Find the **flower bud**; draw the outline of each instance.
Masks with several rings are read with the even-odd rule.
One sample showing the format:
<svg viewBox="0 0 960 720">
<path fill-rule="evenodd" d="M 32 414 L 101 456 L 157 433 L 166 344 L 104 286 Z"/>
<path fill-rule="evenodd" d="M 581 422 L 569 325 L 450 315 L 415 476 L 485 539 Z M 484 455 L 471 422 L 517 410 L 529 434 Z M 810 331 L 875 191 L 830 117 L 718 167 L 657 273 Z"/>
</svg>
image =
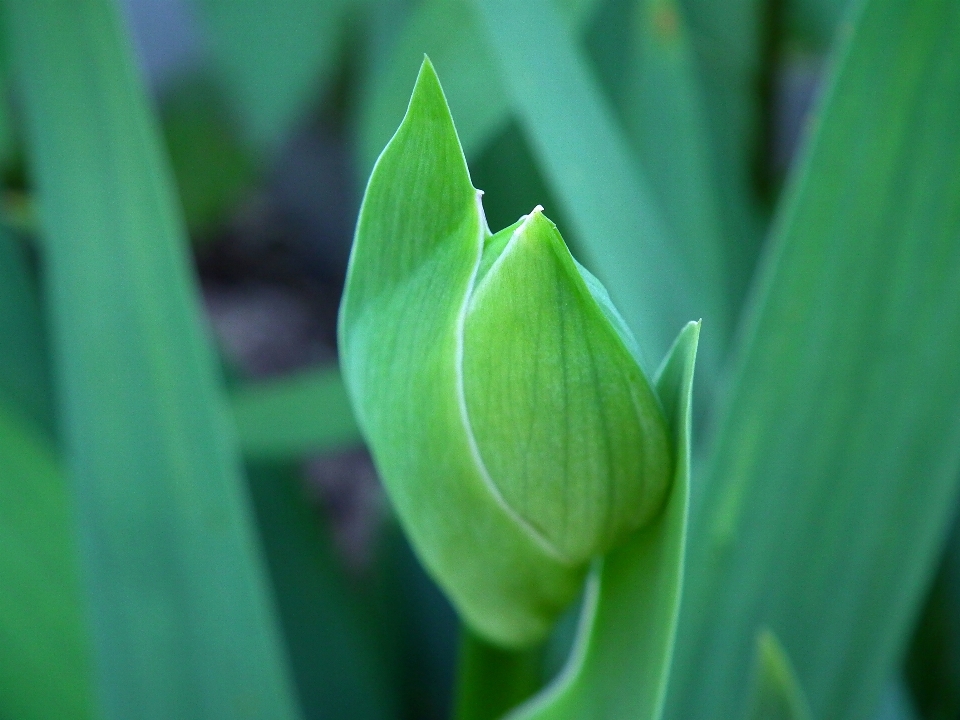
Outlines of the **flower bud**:
<svg viewBox="0 0 960 720">
<path fill-rule="evenodd" d="M 341 310 L 339 333 L 342 370 L 361 426 L 394 507 L 420 559 L 474 631 L 501 645 L 517 647 L 541 640 L 578 591 L 591 558 L 609 550 L 658 514 L 670 487 L 671 453 L 663 413 L 636 359 L 633 340 L 599 282 L 575 263 L 556 228 L 538 208 L 509 228 L 491 236 L 483 216 L 479 193 L 473 188 L 445 99 L 429 61 L 424 62 L 405 119 L 376 164 L 364 197 Z"/>
<path fill-rule="evenodd" d="M 494 235 L 486 244 L 481 263 L 483 274 L 472 287 L 464 333 L 463 378 L 467 420 L 486 476 L 505 506 L 561 559 L 580 565 L 618 543 L 657 513 L 663 504 L 671 469 L 666 429 L 658 401 L 627 344 L 631 342 L 603 311 L 604 304 L 612 310 L 601 285 L 590 278 L 601 299 L 595 298 L 553 223 L 545 218 L 539 206 L 509 233 Z"/>
</svg>

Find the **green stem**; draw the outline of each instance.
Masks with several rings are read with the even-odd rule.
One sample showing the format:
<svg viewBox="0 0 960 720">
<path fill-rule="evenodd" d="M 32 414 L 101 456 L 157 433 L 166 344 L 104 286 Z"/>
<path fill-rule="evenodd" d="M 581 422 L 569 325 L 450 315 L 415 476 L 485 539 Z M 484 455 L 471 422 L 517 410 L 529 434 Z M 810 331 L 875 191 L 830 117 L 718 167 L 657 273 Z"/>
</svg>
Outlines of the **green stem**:
<svg viewBox="0 0 960 720">
<path fill-rule="evenodd" d="M 461 640 L 459 652 L 454 716 L 455 720 L 493 720 L 501 716 L 537 691 L 542 683 L 542 670 L 543 648 L 539 646 L 525 650 L 508 650 L 490 644 L 477 636 L 464 627 L 461 632 Z"/>
</svg>

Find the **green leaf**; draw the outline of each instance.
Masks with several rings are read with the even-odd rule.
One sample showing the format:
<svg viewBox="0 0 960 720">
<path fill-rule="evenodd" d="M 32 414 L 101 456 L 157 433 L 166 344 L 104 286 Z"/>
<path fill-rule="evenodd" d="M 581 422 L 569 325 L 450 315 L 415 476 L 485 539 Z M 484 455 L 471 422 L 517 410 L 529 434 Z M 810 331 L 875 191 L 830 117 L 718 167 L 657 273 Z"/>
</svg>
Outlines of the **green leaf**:
<svg viewBox="0 0 960 720">
<path fill-rule="evenodd" d="M 194 76 L 181 81 L 176 88 L 167 92 L 162 106 L 163 130 L 187 225 L 195 238 L 216 230 L 249 189 L 255 177 L 255 162 L 241 141 L 217 90 L 206 78 Z"/>
<path fill-rule="evenodd" d="M 757 637 L 757 655 L 752 692 L 747 716 L 748 720 L 808 720 L 811 716 L 787 654 L 773 633 L 765 629 Z"/>
<path fill-rule="evenodd" d="M 0 587 L 4 588 L 0 595 L 0 716 L 28 720 L 62 719 L 83 720 L 94 717 L 93 678 L 85 613 L 81 605 L 73 514 L 66 483 L 49 440 L 0 402 Z"/>
<path fill-rule="evenodd" d="M 747 292 L 762 245 L 768 219 L 758 186 L 758 178 L 766 164 L 769 148 L 765 146 L 765 132 L 771 127 L 761 90 L 775 69 L 771 57 L 764 57 L 765 41 L 779 29 L 769 27 L 769 15 L 776 12 L 779 1 L 749 0 L 680 0 L 695 53 L 710 141 L 711 154 L 720 200 L 720 208 L 730 265 L 728 286 L 736 308 Z"/>
<path fill-rule="evenodd" d="M 914 629 L 904 664 L 905 678 L 909 684 L 910 695 L 923 718 L 960 716 L 960 525 L 955 517 L 950 536 L 946 542 L 937 573 L 931 585 Z"/>
<path fill-rule="evenodd" d="M 296 708 L 235 445 L 210 343 L 202 330 L 198 300 L 186 252 L 185 231 L 160 149 L 159 132 L 139 82 L 118 10 L 109 0 L 32 2 L 10 0 L 4 4 L 23 105 L 45 249 L 45 268 L 69 476 L 77 503 L 82 575 L 90 604 L 99 696 L 105 717 L 184 718 L 295 718 Z"/>
<path fill-rule="evenodd" d="M 626 544 L 605 556 L 590 577 L 578 635 L 566 667 L 551 686 L 509 716 L 510 720 L 537 720 L 579 718 L 614 718 L 656 720 L 661 717 L 670 669 L 683 583 L 688 515 L 691 394 L 700 323 L 689 323 L 680 334 L 658 374 L 656 387 L 665 411 L 675 445 L 676 460 L 673 489 L 664 512 L 656 522 L 635 534 Z"/>
<path fill-rule="evenodd" d="M 263 538 L 265 554 L 277 593 L 278 608 L 289 650 L 292 669 L 305 717 L 333 720 L 382 720 L 399 717 L 397 689 L 392 683 L 383 647 L 377 644 L 377 622 L 367 598 L 358 593 L 335 556 L 332 539 L 322 517 L 308 500 L 308 491 L 301 476 L 291 465 L 257 462 L 248 467 L 251 491 Z"/>
<path fill-rule="evenodd" d="M 213 59 L 248 137 L 254 147 L 269 155 L 274 153 L 302 118 L 311 102 L 316 102 L 334 72 L 344 15 L 352 0 L 195 0 L 204 23 Z"/>
<path fill-rule="evenodd" d="M 233 391 L 230 398 L 242 450 L 249 458 L 293 458 L 313 452 L 319 452 L 360 444 L 362 440 L 339 372 L 336 368 L 302 372 L 293 376 L 247 384 Z"/>
<path fill-rule="evenodd" d="M 417 7 L 393 49 L 376 70 L 364 99 L 360 120 L 360 167 L 364 172 L 370 168 L 402 118 L 409 96 L 409 86 L 426 52 L 439 74 L 446 79 L 445 93 L 453 114 L 458 120 L 458 133 L 466 156 L 472 160 L 508 122 L 511 109 L 509 99 L 500 81 L 496 62 L 470 0 L 423 0 Z M 598 0 L 557 0 L 557 6 L 572 26 L 581 27 L 599 4 Z"/>
<path fill-rule="evenodd" d="M 47 355 L 47 340 L 40 302 L 38 282 L 29 255 L 27 246 L 4 225 L 0 225 L 0 402 L 4 402 L 30 422 L 52 434 L 54 421 L 49 362 Z"/>
<path fill-rule="evenodd" d="M 855 3 L 850 0 L 794 0 L 786 4 L 787 28 L 793 41 L 798 42 L 805 49 L 816 52 L 821 52 L 829 47 L 843 18 L 848 15 Z"/>
<path fill-rule="evenodd" d="M 610 86 L 629 141 L 649 179 L 652 192 L 675 242 L 687 253 L 686 262 L 693 270 L 696 282 L 716 289 L 717 316 L 709 328 L 713 341 L 725 346 L 734 314 L 730 298 L 730 247 L 725 245 L 719 205 L 718 177 L 714 173 L 708 130 L 694 54 L 686 23 L 677 0 L 630 0 L 624 17 L 599 18 L 609 24 L 627 26 L 623 57 L 606 69 L 605 85 Z"/>
<path fill-rule="evenodd" d="M 495 720 L 533 694 L 542 685 L 541 666 L 542 647 L 516 651 L 507 650 L 488 643 L 464 628 L 457 663 L 458 673 L 453 717 L 457 720 Z"/>
<path fill-rule="evenodd" d="M 573 223 L 586 264 L 604 283 L 637 339 L 647 359 L 665 354 L 676 328 L 691 317 L 718 318 L 717 288 L 695 281 L 686 259 L 694 256 L 670 241 L 648 185 L 630 159 L 630 148 L 575 48 L 575 43 L 549 0 L 516 3 L 505 0 L 473 0 L 496 54 L 511 101 L 546 176 Z"/>
<path fill-rule="evenodd" d="M 10 71 L 7 48 L 8 44 L 6 38 L 0 38 L 0 170 L 6 173 L 10 171 L 12 166 L 18 159 L 19 143 L 20 139 L 17 133 L 14 113 L 10 101 Z"/>
<path fill-rule="evenodd" d="M 755 632 L 769 626 L 788 648 L 814 717 L 857 720 L 868 716 L 895 669 L 956 504 L 960 469 L 960 249 L 960 135 L 955 122 L 960 113 L 960 6 L 950 0 L 873 0 L 862 7 L 853 34 L 845 39 L 812 126 L 814 132 L 787 194 L 734 369 L 693 506 L 690 569 L 680 631 L 670 717 L 686 720 L 742 716 Z"/>
<path fill-rule="evenodd" d="M 464 418 L 461 360 L 466 309 L 488 233 L 477 192 L 472 186 L 450 113 L 431 63 L 425 59 L 404 121 L 378 161 L 364 196 L 340 316 L 339 339 L 344 377 L 361 426 L 393 504 L 420 558 L 472 628 L 499 644 L 518 646 L 542 639 L 556 617 L 576 594 L 584 571 L 559 560 L 515 515 L 494 492 L 476 456 L 476 444 Z"/>
<path fill-rule="evenodd" d="M 512 120 L 470 162 L 471 176 L 475 185 L 484 189 L 483 203 L 488 225 L 492 227 L 506 227 L 538 205 L 552 208 L 550 216 L 559 227 L 564 228 L 566 241 L 575 250 L 578 246 L 578 240 L 569 229 L 572 225 L 565 214 L 563 205 L 557 201 L 546 182 L 521 128 L 516 120 Z"/>
<path fill-rule="evenodd" d="M 469 0 L 424 0 L 409 19 L 395 47 L 373 74 L 369 91 L 364 95 L 359 122 L 359 166 L 362 172 L 368 172 L 398 126 L 408 102 L 410 84 L 426 53 L 439 74 L 447 79 L 445 94 L 452 112 L 458 120 L 458 135 L 467 156 L 473 157 L 509 119 L 509 104 L 496 72 L 495 60 L 477 25 L 475 14 Z"/>
</svg>

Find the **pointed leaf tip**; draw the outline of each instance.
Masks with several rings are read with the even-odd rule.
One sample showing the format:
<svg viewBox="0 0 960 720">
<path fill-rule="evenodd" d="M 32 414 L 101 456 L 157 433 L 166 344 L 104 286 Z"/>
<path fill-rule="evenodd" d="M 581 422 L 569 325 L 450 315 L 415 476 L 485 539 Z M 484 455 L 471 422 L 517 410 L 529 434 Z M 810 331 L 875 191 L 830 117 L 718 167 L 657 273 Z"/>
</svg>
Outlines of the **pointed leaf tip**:
<svg viewBox="0 0 960 720">
<path fill-rule="evenodd" d="M 412 108 L 424 106 L 442 106 L 446 115 L 450 115 L 446 99 L 438 76 L 428 56 L 424 55 L 407 111 L 408 117 Z"/>
</svg>

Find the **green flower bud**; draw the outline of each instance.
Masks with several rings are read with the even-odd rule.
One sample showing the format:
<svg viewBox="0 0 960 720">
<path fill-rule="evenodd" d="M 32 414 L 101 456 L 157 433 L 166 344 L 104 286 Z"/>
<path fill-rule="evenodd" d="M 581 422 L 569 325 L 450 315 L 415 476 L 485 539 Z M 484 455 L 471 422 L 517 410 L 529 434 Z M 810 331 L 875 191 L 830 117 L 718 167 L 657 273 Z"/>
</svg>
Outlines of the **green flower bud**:
<svg viewBox="0 0 960 720">
<path fill-rule="evenodd" d="M 574 261 L 555 226 L 538 209 L 495 236 L 489 233 L 442 91 L 428 60 L 424 62 L 405 118 L 375 166 L 362 205 L 338 327 L 343 372 L 361 426 L 398 515 L 424 565 L 475 631 L 500 645 L 520 646 L 541 640 L 578 591 L 591 558 L 606 552 L 654 518 L 663 506 L 671 478 L 671 451 L 661 407 L 636 359 L 635 344 L 600 283 Z"/>
<path fill-rule="evenodd" d="M 518 225 L 491 237 L 485 244 L 479 274 L 471 291 L 464 332 L 463 377 L 467 423 L 475 440 L 477 460 L 498 498 L 549 551 L 567 563 L 582 564 L 613 546 L 657 514 L 665 498 L 671 470 L 666 428 L 659 404 L 629 346 L 633 342 L 599 283 L 576 265 L 554 224 L 544 217 L 539 206 Z"/>
</svg>

